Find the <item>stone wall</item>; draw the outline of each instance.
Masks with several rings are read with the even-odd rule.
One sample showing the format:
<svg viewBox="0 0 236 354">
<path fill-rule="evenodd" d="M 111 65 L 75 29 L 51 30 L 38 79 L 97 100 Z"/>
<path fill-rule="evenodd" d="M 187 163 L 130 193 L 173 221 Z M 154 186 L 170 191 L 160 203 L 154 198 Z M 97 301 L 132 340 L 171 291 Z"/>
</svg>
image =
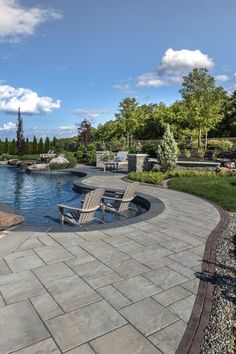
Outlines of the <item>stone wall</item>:
<svg viewBox="0 0 236 354">
<path fill-rule="evenodd" d="M 140 172 L 148 170 L 148 155 L 146 154 L 129 154 L 128 157 L 128 172 Z"/>
</svg>

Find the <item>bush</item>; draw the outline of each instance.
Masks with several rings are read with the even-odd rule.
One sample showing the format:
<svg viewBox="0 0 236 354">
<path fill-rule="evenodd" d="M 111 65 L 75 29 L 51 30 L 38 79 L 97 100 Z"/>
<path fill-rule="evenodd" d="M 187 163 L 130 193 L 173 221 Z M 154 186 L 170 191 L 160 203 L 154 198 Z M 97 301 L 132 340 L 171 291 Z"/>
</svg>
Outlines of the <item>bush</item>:
<svg viewBox="0 0 236 354">
<path fill-rule="evenodd" d="M 79 161 L 83 158 L 84 154 L 82 150 L 81 152 L 80 150 L 76 152 L 76 157 Z"/>
<path fill-rule="evenodd" d="M 199 158 L 204 158 L 205 154 L 205 153 L 204 149 L 200 148 L 200 150 L 199 148 L 197 153 Z"/>
<path fill-rule="evenodd" d="M 176 169 L 174 170 L 173 170 L 168 173 L 168 177 L 170 178 L 177 177 L 196 177 L 194 176 L 203 177 L 212 177 L 217 175 L 215 171 L 206 171 L 188 170 L 182 170 Z"/>
<path fill-rule="evenodd" d="M 69 162 L 70 163 L 66 166 L 69 168 L 72 168 L 76 166 L 77 162 L 77 160 L 72 153 L 68 153 L 68 151 L 65 155 L 65 157 Z"/>
<path fill-rule="evenodd" d="M 233 145 L 233 143 L 231 141 L 222 139 L 222 140 L 211 139 L 208 143 L 208 148 L 211 149 L 215 150 L 216 149 L 220 151 L 227 151 L 232 149 Z"/>
<path fill-rule="evenodd" d="M 97 148 L 97 144 L 95 143 L 91 143 L 87 145 L 87 151 L 96 151 Z"/>
<path fill-rule="evenodd" d="M 12 157 L 8 154 L 4 153 L 1 155 L 0 156 L 0 161 L 6 161 L 10 159 Z"/>
<path fill-rule="evenodd" d="M 112 152 L 111 151 L 104 153 L 102 157 L 102 161 L 105 162 L 109 161 L 114 160 L 115 156 L 116 155 Z"/>
<path fill-rule="evenodd" d="M 188 145 L 185 141 L 182 141 L 178 142 L 178 148 L 181 150 L 185 150 L 188 146 Z"/>
<path fill-rule="evenodd" d="M 162 185 L 163 181 L 166 176 L 167 175 L 161 172 L 131 172 L 128 174 L 128 178 L 135 181 L 141 181 L 139 182 L 149 183 L 153 184 Z"/>
<path fill-rule="evenodd" d="M 190 158 L 191 156 L 191 150 L 185 149 L 184 151 L 184 155 L 186 158 Z"/>
<path fill-rule="evenodd" d="M 96 161 L 96 156 L 95 151 L 88 151 L 87 154 L 88 163 L 90 164 L 94 164 Z"/>
<path fill-rule="evenodd" d="M 127 149 L 127 142 L 125 137 L 123 136 L 119 138 L 115 137 L 112 138 L 111 143 L 112 149 L 117 150 L 126 151 Z"/>
<path fill-rule="evenodd" d="M 159 147 L 158 145 L 157 153 L 160 160 L 161 170 L 162 171 L 164 172 L 173 169 L 176 165 L 177 162 L 178 148 L 173 136 L 173 135 L 170 131 L 170 129 L 168 125 L 167 128 L 161 141 Z"/>
<path fill-rule="evenodd" d="M 156 158 L 157 156 L 157 151 L 158 145 L 156 144 L 151 143 L 147 143 L 142 146 L 142 153 L 148 154 L 151 158 Z"/>
<path fill-rule="evenodd" d="M 87 152 L 87 149 L 85 145 L 80 143 L 77 147 L 77 151 L 81 151 L 85 153 Z"/>
</svg>

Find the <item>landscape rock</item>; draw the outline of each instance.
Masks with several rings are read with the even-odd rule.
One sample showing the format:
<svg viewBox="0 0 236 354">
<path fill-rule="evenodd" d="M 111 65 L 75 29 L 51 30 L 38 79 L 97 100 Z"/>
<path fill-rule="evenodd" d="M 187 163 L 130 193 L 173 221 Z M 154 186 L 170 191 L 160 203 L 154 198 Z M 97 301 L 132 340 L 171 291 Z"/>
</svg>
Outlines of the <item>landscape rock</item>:
<svg viewBox="0 0 236 354">
<path fill-rule="evenodd" d="M 57 156 L 59 157 L 56 157 L 50 160 L 49 165 L 54 164 L 62 165 L 67 164 L 69 164 L 69 162 L 66 158 L 62 156 Z"/>
<path fill-rule="evenodd" d="M 48 163 L 43 163 L 39 164 L 34 164 L 27 167 L 27 171 L 48 171 L 50 170 L 49 165 Z"/>
<path fill-rule="evenodd" d="M 13 226 L 15 226 L 23 222 L 25 218 L 19 215 L 2 211 L 0 211 L 0 231 L 3 230 L 7 229 Z"/>
<path fill-rule="evenodd" d="M 8 164 L 14 166 L 19 166 L 21 162 L 19 159 L 10 159 L 9 161 L 8 159 Z"/>
<path fill-rule="evenodd" d="M 229 168 L 225 167 L 218 167 L 216 170 L 216 172 L 224 174 L 232 173 L 232 172 L 236 174 L 236 169 Z"/>
<path fill-rule="evenodd" d="M 0 165 L 7 165 L 8 163 L 8 161 L 0 161 Z"/>
<path fill-rule="evenodd" d="M 235 166 L 235 162 L 230 161 L 232 162 L 226 162 L 224 163 L 224 167 L 228 168 L 229 169 L 235 169 L 236 165 Z"/>
</svg>

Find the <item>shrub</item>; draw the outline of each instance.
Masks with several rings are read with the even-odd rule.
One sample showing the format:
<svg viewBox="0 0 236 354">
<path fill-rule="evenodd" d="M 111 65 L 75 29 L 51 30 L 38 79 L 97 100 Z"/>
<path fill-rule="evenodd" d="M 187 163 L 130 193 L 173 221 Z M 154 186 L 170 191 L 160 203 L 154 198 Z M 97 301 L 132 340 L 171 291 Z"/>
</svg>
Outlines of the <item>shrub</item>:
<svg viewBox="0 0 236 354">
<path fill-rule="evenodd" d="M 76 166 L 77 162 L 77 160 L 72 153 L 67 152 L 65 155 L 66 159 L 70 162 L 69 163 L 67 166 L 68 168 L 72 168 Z"/>
<path fill-rule="evenodd" d="M 90 164 L 94 164 L 96 160 L 96 156 L 95 151 L 88 151 L 87 154 L 88 163 Z"/>
<path fill-rule="evenodd" d="M 191 150 L 185 149 L 184 152 L 184 156 L 187 158 L 191 157 Z"/>
<path fill-rule="evenodd" d="M 116 155 L 112 152 L 111 151 L 104 153 L 102 157 L 102 161 L 105 162 L 109 161 L 114 160 L 115 156 Z"/>
<path fill-rule="evenodd" d="M 188 146 L 188 145 L 185 141 L 182 141 L 178 142 L 178 148 L 181 150 L 185 150 Z"/>
<path fill-rule="evenodd" d="M 177 160 L 178 149 L 172 133 L 170 131 L 169 125 L 168 125 L 163 137 L 157 150 L 158 156 L 160 160 L 161 170 L 162 171 L 167 171 L 172 169 L 176 166 Z"/>
<path fill-rule="evenodd" d="M 85 153 L 86 151 L 87 153 L 87 149 L 85 145 L 80 143 L 77 147 L 77 151 L 81 151 Z"/>
<path fill-rule="evenodd" d="M 84 154 L 82 150 L 81 152 L 80 150 L 76 152 L 76 157 L 79 161 L 80 160 L 82 159 Z"/>
<path fill-rule="evenodd" d="M 218 149 L 215 149 L 212 154 L 212 160 L 216 160 L 220 152 Z"/>
<path fill-rule="evenodd" d="M 87 145 L 87 151 L 96 151 L 97 148 L 97 144 L 95 143 L 91 143 Z"/>
<path fill-rule="evenodd" d="M 153 143 L 147 143 L 142 146 L 142 150 L 141 151 L 146 154 L 147 154 L 152 158 L 156 158 L 157 156 L 157 149 L 158 145 Z"/>
<path fill-rule="evenodd" d="M 206 171 L 188 170 L 182 170 L 177 169 L 173 170 L 168 173 L 168 177 L 172 178 L 175 177 L 192 177 L 196 176 L 201 177 L 211 177 L 216 176 L 216 172 L 214 171 Z"/>
<path fill-rule="evenodd" d="M 112 138 L 111 143 L 112 149 L 117 150 L 127 150 L 127 142 L 125 137 L 123 136 L 119 138 L 115 137 Z"/>
<path fill-rule="evenodd" d="M 205 153 L 204 149 L 200 148 L 200 150 L 199 148 L 197 153 L 199 158 L 204 158 L 205 154 Z"/>
<path fill-rule="evenodd" d="M 166 175 L 164 173 L 160 172 L 131 172 L 128 174 L 128 178 L 135 181 L 141 181 L 139 182 L 149 183 L 153 184 L 162 185 L 164 179 Z"/>
<path fill-rule="evenodd" d="M 10 159 L 12 157 L 8 154 L 6 153 L 2 153 L 4 154 L 0 155 L 0 161 L 6 161 Z"/>
<path fill-rule="evenodd" d="M 208 143 L 208 148 L 211 149 L 216 149 L 220 151 L 224 151 L 231 150 L 233 145 L 233 143 L 231 141 L 222 139 L 222 140 L 211 139 Z"/>
</svg>

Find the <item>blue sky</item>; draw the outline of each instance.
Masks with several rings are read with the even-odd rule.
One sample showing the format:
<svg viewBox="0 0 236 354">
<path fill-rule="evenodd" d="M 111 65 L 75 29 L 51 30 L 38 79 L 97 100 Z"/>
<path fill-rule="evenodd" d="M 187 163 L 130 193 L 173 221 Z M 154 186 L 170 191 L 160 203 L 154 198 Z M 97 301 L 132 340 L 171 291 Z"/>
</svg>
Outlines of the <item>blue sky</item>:
<svg viewBox="0 0 236 354">
<path fill-rule="evenodd" d="M 236 8 L 236 0 L 75 0 L 0 0 L 0 138 L 15 137 L 16 110 L 19 106 L 23 112 L 25 135 L 30 137 L 35 136 L 71 136 L 76 134 L 76 125 L 85 117 L 92 120 L 94 125 L 112 118 L 121 100 L 126 97 L 136 97 L 140 103 L 163 102 L 168 104 L 178 99 L 182 76 L 196 67 L 207 67 L 217 80 L 217 84 L 224 86 L 229 92 L 236 88 L 236 50 L 234 44 L 236 36 L 235 18 Z"/>
</svg>

